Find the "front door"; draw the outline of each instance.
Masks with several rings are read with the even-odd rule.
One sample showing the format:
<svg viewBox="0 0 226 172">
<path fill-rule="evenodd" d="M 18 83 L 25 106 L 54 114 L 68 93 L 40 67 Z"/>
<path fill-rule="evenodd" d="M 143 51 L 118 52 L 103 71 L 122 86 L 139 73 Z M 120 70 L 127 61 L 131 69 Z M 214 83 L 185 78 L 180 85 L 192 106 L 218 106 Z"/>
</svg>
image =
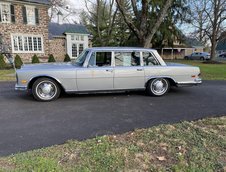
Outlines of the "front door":
<svg viewBox="0 0 226 172">
<path fill-rule="evenodd" d="M 141 53 L 139 52 L 115 52 L 114 57 L 115 55 L 115 61 L 114 80 L 114 89 L 137 89 L 144 88 L 144 70 L 142 66 L 141 65 Z"/>
<path fill-rule="evenodd" d="M 78 91 L 89 91 L 108 90 L 112 90 L 113 88 L 113 76 L 112 57 L 112 53 L 110 52 L 93 52 L 88 63 L 88 66 L 86 67 L 81 68 L 77 70 L 77 81 Z"/>
</svg>

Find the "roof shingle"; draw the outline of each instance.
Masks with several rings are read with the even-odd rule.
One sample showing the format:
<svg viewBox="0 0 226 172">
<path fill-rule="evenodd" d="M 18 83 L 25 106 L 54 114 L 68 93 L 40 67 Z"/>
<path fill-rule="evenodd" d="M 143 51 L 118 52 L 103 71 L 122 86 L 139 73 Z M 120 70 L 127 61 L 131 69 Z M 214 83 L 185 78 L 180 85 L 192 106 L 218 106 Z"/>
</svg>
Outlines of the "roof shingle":
<svg viewBox="0 0 226 172">
<path fill-rule="evenodd" d="M 62 36 L 66 33 L 76 33 L 85 34 L 89 34 L 89 33 L 84 25 L 76 24 L 63 24 L 53 23 L 49 23 L 49 35 L 51 39 L 54 36 Z"/>
</svg>

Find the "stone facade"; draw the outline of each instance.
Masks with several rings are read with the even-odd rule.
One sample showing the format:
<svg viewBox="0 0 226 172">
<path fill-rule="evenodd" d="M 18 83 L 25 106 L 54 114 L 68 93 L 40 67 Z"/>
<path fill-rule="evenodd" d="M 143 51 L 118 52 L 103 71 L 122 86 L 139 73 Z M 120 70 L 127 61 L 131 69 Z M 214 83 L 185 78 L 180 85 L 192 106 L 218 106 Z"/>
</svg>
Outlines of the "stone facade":
<svg viewBox="0 0 226 172">
<path fill-rule="evenodd" d="M 24 62 L 29 62 L 31 61 L 31 57 L 35 54 L 37 54 L 37 56 L 48 56 L 49 52 L 48 27 L 49 20 L 48 11 L 49 6 L 47 5 L 32 3 L 26 4 L 25 2 L 15 1 L 0 0 L 0 3 L 9 3 L 9 4 L 14 6 L 15 14 L 15 23 L 11 22 L 10 23 L 6 23 L 0 22 L 0 32 L 2 35 L 5 44 L 9 45 L 12 53 L 15 57 L 15 54 L 19 54 Z M 40 53 L 29 52 L 25 52 L 13 53 L 12 47 L 13 45 L 12 40 L 13 42 L 12 36 L 13 34 L 32 35 L 38 35 L 42 37 L 43 47 L 43 51 Z M 38 9 L 39 17 L 39 24 L 32 25 L 26 24 L 24 24 L 23 19 L 22 11 L 22 7 L 26 5 L 28 5 L 33 6 Z"/>
<path fill-rule="evenodd" d="M 64 59 L 66 52 L 66 41 L 65 37 L 55 37 L 50 40 L 49 41 L 49 54 L 53 54 L 53 55 L 55 58 L 55 60 L 60 62 L 61 60 L 61 63 Z"/>
</svg>

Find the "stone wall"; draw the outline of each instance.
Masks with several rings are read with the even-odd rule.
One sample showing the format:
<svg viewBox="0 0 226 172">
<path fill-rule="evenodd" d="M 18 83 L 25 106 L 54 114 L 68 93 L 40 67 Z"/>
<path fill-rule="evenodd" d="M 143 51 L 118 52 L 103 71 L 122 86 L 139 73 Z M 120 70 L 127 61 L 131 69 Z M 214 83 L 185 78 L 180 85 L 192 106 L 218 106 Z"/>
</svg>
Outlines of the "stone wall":
<svg viewBox="0 0 226 172">
<path fill-rule="evenodd" d="M 49 54 L 53 54 L 54 58 L 55 56 L 56 61 L 62 62 L 64 59 L 66 52 L 66 41 L 65 37 L 57 37 L 59 38 L 54 38 L 50 40 L 49 41 Z"/>
<path fill-rule="evenodd" d="M 0 32 L 3 36 L 3 38 L 6 44 L 7 44 L 11 47 L 12 46 L 11 39 L 11 34 L 23 34 L 42 35 L 43 37 L 43 43 L 44 53 L 37 53 L 36 52 L 37 56 L 48 56 L 49 52 L 49 48 L 48 31 L 49 16 L 48 15 L 48 6 L 42 5 L 36 5 L 35 7 L 39 9 L 39 24 L 37 25 L 28 25 L 23 23 L 22 8 L 23 4 L 24 6 L 26 4 L 20 3 L 15 2 L 10 4 L 14 5 L 15 11 L 15 19 L 16 19 L 15 23 L 0 23 Z M 30 62 L 32 57 L 35 53 L 18 53 L 21 57 L 24 62 Z M 31 5 L 33 4 L 28 4 Z"/>
</svg>

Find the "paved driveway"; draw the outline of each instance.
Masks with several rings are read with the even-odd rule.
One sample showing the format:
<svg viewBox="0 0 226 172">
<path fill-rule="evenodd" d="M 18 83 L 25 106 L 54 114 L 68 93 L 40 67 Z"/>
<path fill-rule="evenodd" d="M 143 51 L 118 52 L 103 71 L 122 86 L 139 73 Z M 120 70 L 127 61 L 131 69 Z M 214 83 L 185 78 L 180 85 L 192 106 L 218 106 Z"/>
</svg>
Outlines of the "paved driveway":
<svg viewBox="0 0 226 172">
<path fill-rule="evenodd" d="M 0 156 L 7 155 L 18 152 L 25 151 L 57 144 L 61 144 L 70 139 L 78 139 L 80 140 L 94 137 L 98 135 L 121 133 L 132 130 L 136 128 L 144 128 L 163 123 L 172 123 L 187 120 L 193 120 L 206 117 L 226 115 L 226 81 L 205 81 L 203 85 L 191 88 L 175 88 L 166 96 L 157 98 L 145 96 L 143 92 L 122 93 L 108 94 L 74 95 L 65 95 L 58 100 L 54 102 L 43 103 L 34 101 L 32 97 L 24 93 L 14 91 L 14 83 L 0 83 Z"/>
</svg>

